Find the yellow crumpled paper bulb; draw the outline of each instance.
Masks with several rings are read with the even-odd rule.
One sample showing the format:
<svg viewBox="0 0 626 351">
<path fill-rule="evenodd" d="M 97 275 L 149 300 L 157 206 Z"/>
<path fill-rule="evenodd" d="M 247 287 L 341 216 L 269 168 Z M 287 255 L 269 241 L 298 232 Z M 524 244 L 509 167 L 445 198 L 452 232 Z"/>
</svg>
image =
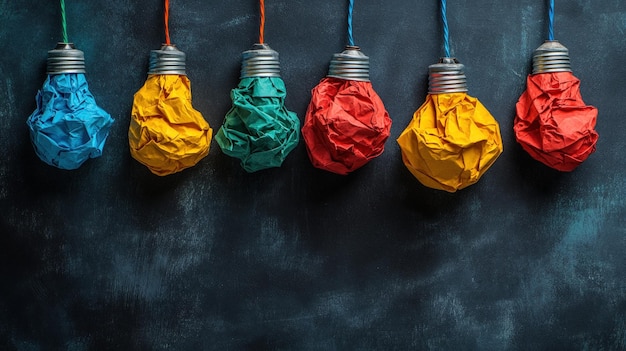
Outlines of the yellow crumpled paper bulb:
<svg viewBox="0 0 626 351">
<path fill-rule="evenodd" d="M 144 85 L 134 96 L 130 126 L 128 134 L 129 138 L 130 152 L 133 158 L 145 165 L 155 174 L 163 176 L 175 173 L 195 165 L 208 154 L 213 132 L 201 113 L 193 108 L 191 102 L 190 80 L 185 75 L 149 75 Z"/>
<path fill-rule="evenodd" d="M 397 140 L 401 150 L 404 164 L 415 177 L 425 186 L 450 192 L 454 192 L 477 182 L 503 151 L 503 147 L 498 123 L 485 107 L 475 98 L 463 93 L 448 93 L 446 94 L 429 94 L 424 103 L 415 113 L 412 120 Z"/>
</svg>

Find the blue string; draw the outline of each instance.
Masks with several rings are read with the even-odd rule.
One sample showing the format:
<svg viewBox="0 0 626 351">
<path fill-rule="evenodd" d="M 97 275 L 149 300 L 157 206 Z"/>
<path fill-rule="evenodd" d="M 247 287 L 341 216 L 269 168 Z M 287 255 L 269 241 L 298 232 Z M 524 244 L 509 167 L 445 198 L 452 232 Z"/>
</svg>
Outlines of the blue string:
<svg viewBox="0 0 626 351">
<path fill-rule="evenodd" d="M 354 0 L 349 0 L 348 17 L 348 38 L 349 44 L 350 46 L 354 46 L 353 29 L 352 25 L 353 15 Z"/>
<path fill-rule="evenodd" d="M 554 40 L 554 0 L 550 0 L 549 3 L 549 30 L 548 37 L 550 41 Z"/>
<path fill-rule="evenodd" d="M 447 17 L 446 13 L 447 11 L 446 4 L 446 0 L 441 0 L 441 15 L 443 24 L 444 46 L 445 53 L 445 57 L 451 57 L 450 51 L 449 36 L 449 31 Z"/>
</svg>

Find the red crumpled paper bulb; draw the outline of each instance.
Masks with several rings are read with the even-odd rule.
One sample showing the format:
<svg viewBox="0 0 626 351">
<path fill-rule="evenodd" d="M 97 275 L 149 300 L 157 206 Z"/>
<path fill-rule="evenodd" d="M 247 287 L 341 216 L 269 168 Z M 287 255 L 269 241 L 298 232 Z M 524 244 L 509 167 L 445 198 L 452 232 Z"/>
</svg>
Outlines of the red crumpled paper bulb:
<svg viewBox="0 0 626 351">
<path fill-rule="evenodd" d="M 325 77 L 312 91 L 312 98 L 307 110 L 302 132 L 311 162 L 315 167 L 335 173 L 345 175 L 361 167 L 384 151 L 384 145 L 390 134 L 391 120 L 381 99 L 373 89 L 371 82 L 350 80 L 331 77 Z"/>
<path fill-rule="evenodd" d="M 517 140 L 521 145 L 532 157 L 548 166 L 561 171 L 572 171 L 585 160 L 594 151 L 598 136 L 595 128 L 597 117 L 597 108 L 584 104 L 579 89 L 580 81 L 570 72 L 530 74 L 527 80 L 527 89 L 521 96 L 516 105 L 516 117 L 514 123 L 514 129 Z"/>
</svg>

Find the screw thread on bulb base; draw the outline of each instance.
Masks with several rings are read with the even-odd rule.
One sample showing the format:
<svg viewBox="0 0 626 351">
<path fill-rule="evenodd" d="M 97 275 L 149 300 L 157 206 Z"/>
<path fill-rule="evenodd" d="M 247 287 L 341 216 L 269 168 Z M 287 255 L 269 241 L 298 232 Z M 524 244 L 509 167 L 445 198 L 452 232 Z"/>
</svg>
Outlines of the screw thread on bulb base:
<svg viewBox="0 0 626 351">
<path fill-rule="evenodd" d="M 179 50 L 173 45 L 163 44 L 159 50 L 151 50 L 148 74 L 167 75 L 186 75 L 186 57 L 185 53 Z"/>
<path fill-rule="evenodd" d="M 52 50 L 48 51 L 47 66 L 47 74 L 51 75 L 71 73 L 85 73 L 84 53 L 80 50 L 76 49 L 73 43 L 57 43 L 57 46 Z"/>
<path fill-rule="evenodd" d="M 557 41 L 555 40 L 547 40 L 539 47 L 534 51 L 533 58 L 533 74 L 556 72 L 571 72 L 570 58 L 568 49 Z"/>
<path fill-rule="evenodd" d="M 334 54 L 329 67 L 329 71 L 327 77 L 341 78 L 347 80 L 364 81 L 369 82 L 369 57 L 363 54 L 358 46 L 349 46 L 351 45 L 345 47 L 344 51 L 340 53 Z"/>
<path fill-rule="evenodd" d="M 468 92 L 466 78 L 464 71 L 464 65 L 459 63 L 456 58 L 445 57 L 440 59 L 438 63 L 429 66 L 429 94 L 440 94 L 460 92 Z"/>
<path fill-rule="evenodd" d="M 278 52 L 270 48 L 268 44 L 262 43 L 264 44 L 256 44 L 249 50 L 242 52 L 242 62 L 240 78 L 261 77 L 280 77 L 280 65 Z"/>
</svg>

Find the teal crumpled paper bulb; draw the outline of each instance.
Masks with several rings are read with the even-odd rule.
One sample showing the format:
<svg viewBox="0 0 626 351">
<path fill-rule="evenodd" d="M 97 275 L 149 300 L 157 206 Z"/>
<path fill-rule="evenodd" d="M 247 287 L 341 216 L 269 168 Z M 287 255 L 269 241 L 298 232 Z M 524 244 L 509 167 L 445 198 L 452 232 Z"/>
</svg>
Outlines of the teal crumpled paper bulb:
<svg viewBox="0 0 626 351">
<path fill-rule="evenodd" d="M 286 90 L 283 80 L 278 77 L 252 77 L 241 79 L 237 88 L 231 90 L 232 107 L 226 115 L 223 124 L 215 136 L 219 146 L 226 155 L 240 159 L 242 167 L 248 172 L 253 172 L 264 169 L 280 166 L 288 154 L 295 148 L 299 141 L 300 121 L 295 113 L 287 110 L 284 105 Z"/>
<path fill-rule="evenodd" d="M 40 159 L 48 164 L 63 169 L 70 170 L 79 168 L 87 159 L 101 156 L 105 142 L 114 119 L 105 111 L 97 105 L 94 98 L 89 90 L 85 75 L 81 73 L 67 73 L 61 74 L 49 75 L 37 95 L 36 100 L 37 107 L 27 120 L 27 124 L 30 130 L 30 137 L 36 153 Z"/>
</svg>

